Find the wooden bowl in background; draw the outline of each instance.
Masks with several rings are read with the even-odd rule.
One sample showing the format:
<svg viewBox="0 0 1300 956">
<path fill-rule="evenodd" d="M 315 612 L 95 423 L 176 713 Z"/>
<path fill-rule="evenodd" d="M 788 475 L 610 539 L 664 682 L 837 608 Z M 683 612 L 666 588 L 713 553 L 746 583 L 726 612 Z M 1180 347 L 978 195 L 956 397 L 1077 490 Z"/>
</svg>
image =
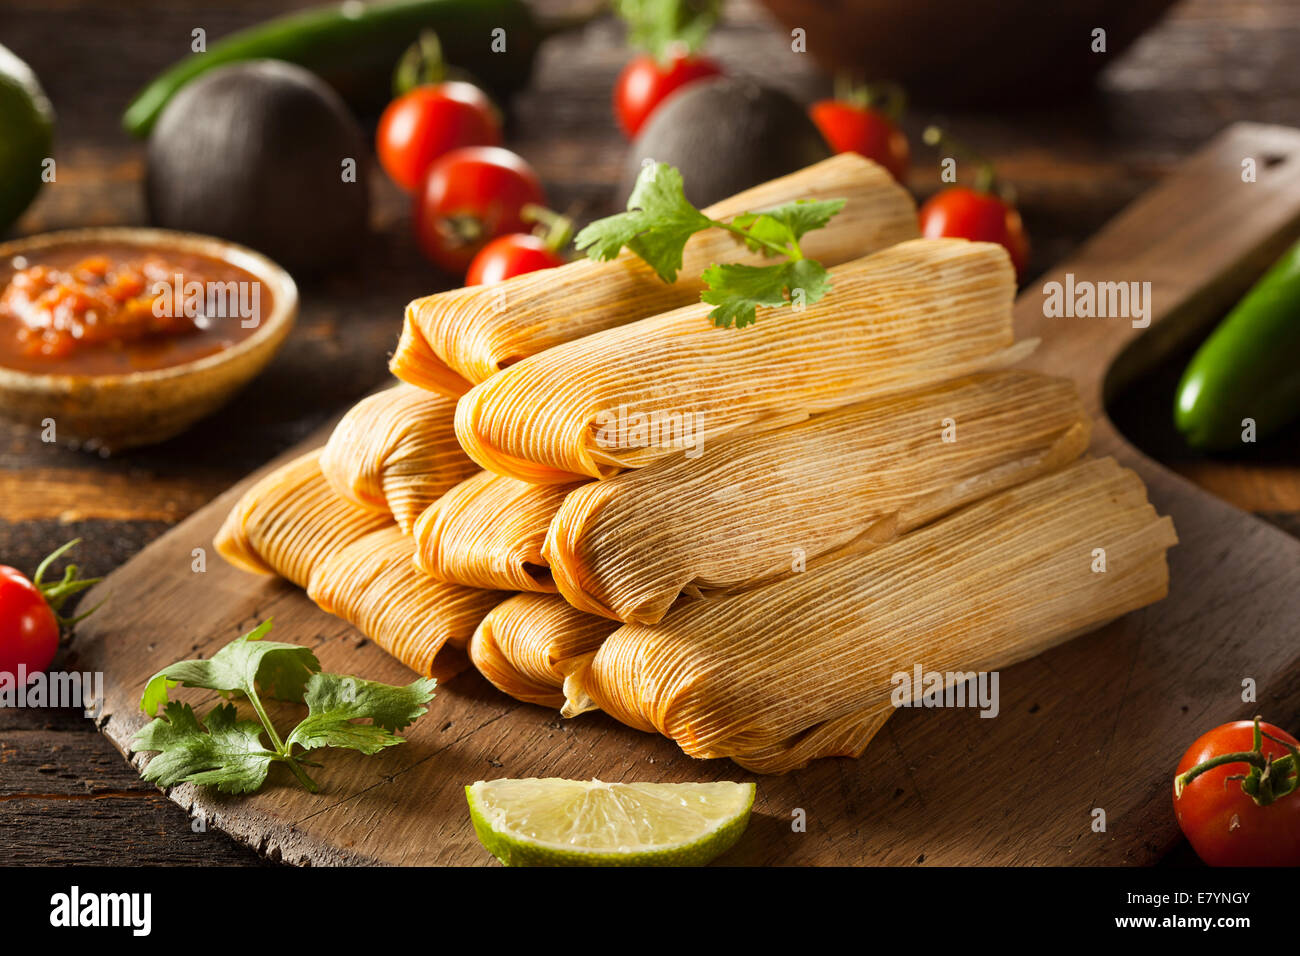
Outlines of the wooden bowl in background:
<svg viewBox="0 0 1300 956">
<path fill-rule="evenodd" d="M 0 262 L 67 244 L 101 243 L 169 249 L 217 258 L 243 269 L 265 284 L 272 296 L 272 310 L 254 333 L 217 353 L 161 369 L 106 375 L 35 373 L 0 366 L 0 415 L 21 425 L 40 430 L 45 419 L 54 419 L 59 443 L 71 438 L 85 449 L 105 453 L 159 442 L 176 435 L 219 408 L 266 366 L 287 337 L 298 312 L 297 286 L 285 270 L 259 253 L 227 241 L 201 235 L 146 228 L 93 228 L 41 234 L 0 244 Z"/>
<path fill-rule="evenodd" d="M 1000 0 L 996 3 L 974 3 L 969 0 L 762 0 L 766 7 L 789 29 L 806 29 L 808 51 L 829 71 L 851 71 L 870 80 L 897 80 L 915 100 L 948 106 L 1038 101 L 1081 89 L 1157 20 L 1176 0 Z M 1092 53 L 1093 29 L 1106 30 L 1106 53 Z"/>
</svg>

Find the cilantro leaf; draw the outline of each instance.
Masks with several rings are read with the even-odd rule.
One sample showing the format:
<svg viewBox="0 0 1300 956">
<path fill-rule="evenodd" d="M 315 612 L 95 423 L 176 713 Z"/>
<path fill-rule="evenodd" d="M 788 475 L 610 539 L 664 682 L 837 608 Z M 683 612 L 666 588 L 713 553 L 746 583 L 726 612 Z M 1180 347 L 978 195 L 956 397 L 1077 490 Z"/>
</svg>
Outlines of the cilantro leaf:
<svg viewBox="0 0 1300 956">
<path fill-rule="evenodd" d="M 727 231 L 751 250 L 770 258 L 785 257 L 785 262 L 768 266 L 740 264 L 713 264 L 704 274 L 703 302 L 716 306 L 709 314 L 715 326 L 740 328 L 755 323 L 757 306 L 776 307 L 788 304 L 798 307 L 815 302 L 829 291 L 832 283 L 824 266 L 803 256 L 799 241 L 809 232 L 825 227 L 844 207 L 846 200 L 797 200 L 760 211 L 742 213 L 728 222 L 713 220 L 694 207 L 685 196 L 681 172 L 666 163 L 643 166 L 628 202 L 628 211 L 593 222 L 578 234 L 575 246 L 600 262 L 615 258 L 625 246 L 652 267 L 664 282 L 674 282 L 682 267 L 684 246 L 693 234 L 712 227 Z"/>
<path fill-rule="evenodd" d="M 403 741 L 396 733 L 428 711 L 425 706 L 433 697 L 434 679 L 421 678 L 404 687 L 339 675 L 318 673 L 312 676 L 306 686 L 305 700 L 309 710 L 308 716 L 295 728 L 286 740 L 287 747 L 297 744 L 308 750 L 326 746 L 354 749 L 369 755 Z M 373 723 L 352 723 L 368 719 Z"/>
<path fill-rule="evenodd" d="M 230 704 L 218 705 L 204 717 L 205 730 L 189 705 L 173 701 L 166 704 L 164 716 L 156 718 L 139 731 L 133 741 L 134 750 L 158 752 L 143 770 L 142 777 L 163 787 L 185 782 L 215 786 L 219 791 L 234 794 L 251 792 L 261 787 L 277 754 L 266 749 L 262 742 L 262 726 L 256 721 L 237 721 L 235 707 Z"/>
<path fill-rule="evenodd" d="M 575 240 L 575 248 L 586 251 L 591 258 L 605 261 L 615 258 L 625 245 L 650 265 L 664 282 L 673 283 L 681 269 L 684 246 L 691 236 L 716 224 L 686 200 L 681 172 L 664 162 L 643 166 L 628 202 L 628 211 L 595 221 L 579 232 Z"/>
<path fill-rule="evenodd" d="M 628 25 L 628 44 L 636 49 L 643 50 L 662 62 L 677 48 L 684 48 L 687 53 L 698 50 L 719 18 L 721 0 L 615 0 L 614 6 L 617 13 Z"/>
<path fill-rule="evenodd" d="M 797 200 L 760 212 L 745 213 L 733 219 L 732 225 L 747 233 L 746 244 L 755 251 L 760 251 L 769 256 L 776 253 L 772 246 L 783 247 L 790 252 L 798 252 L 798 241 L 808 232 L 825 227 L 843 208 L 846 201 L 842 199 L 830 200 Z"/>
<path fill-rule="evenodd" d="M 779 307 L 789 304 L 801 306 L 816 302 L 831 289 L 831 281 L 827 270 L 814 260 L 798 259 L 769 266 L 755 266 L 740 264 L 713 265 L 703 274 L 707 289 L 701 295 L 701 301 L 717 306 L 709 314 L 715 326 L 742 328 L 756 322 L 756 306 Z"/>
<path fill-rule="evenodd" d="M 141 710 L 153 717 L 160 706 L 168 701 L 168 689 L 180 685 L 214 690 L 227 694 L 238 693 L 254 697 L 255 687 L 260 687 L 268 696 L 284 700 L 298 699 L 309 676 L 321 668 L 311 649 L 299 645 L 261 640 L 273 624 L 268 620 L 252 631 L 229 643 L 210 658 L 181 661 L 164 668 L 150 679 L 141 698 Z"/>
<path fill-rule="evenodd" d="M 320 665 L 310 648 L 261 640 L 272 624 L 268 621 L 217 651 L 211 659 L 182 661 L 163 669 L 149 680 L 140 707 L 152 715 L 162 705 L 164 712 L 136 733 L 133 748 L 157 753 L 142 771 L 143 778 L 165 787 L 181 782 L 209 785 L 231 794 L 255 791 L 263 785 L 273 762 L 285 763 L 305 788 L 314 793 L 320 789 L 303 768 L 309 764 L 294 745 L 306 751 L 322 747 L 350 748 L 369 755 L 404 741 L 396 734 L 427 712 L 436 681 L 424 677 L 402 687 L 341 675 L 319 673 Z M 238 720 L 234 704 L 217 705 L 200 722 L 190 705 L 168 700 L 168 689 L 180 685 L 246 696 L 260 722 Z M 285 699 L 305 701 L 309 713 L 282 742 L 260 699 L 258 691 Z M 263 732 L 271 743 L 263 745 Z"/>
</svg>

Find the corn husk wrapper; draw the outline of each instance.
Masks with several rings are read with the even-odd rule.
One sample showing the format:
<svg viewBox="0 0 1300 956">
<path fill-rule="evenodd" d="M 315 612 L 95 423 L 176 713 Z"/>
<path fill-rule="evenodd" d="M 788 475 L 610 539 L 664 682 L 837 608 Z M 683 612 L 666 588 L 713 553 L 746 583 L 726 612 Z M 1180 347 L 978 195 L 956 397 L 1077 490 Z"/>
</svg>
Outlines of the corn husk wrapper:
<svg viewBox="0 0 1300 956">
<path fill-rule="evenodd" d="M 968 503 L 1068 463 L 1086 450 L 1091 427 L 1072 383 L 1030 372 L 1004 371 L 977 375 L 931 388 L 849 407 L 757 435 L 730 435 L 715 442 L 697 461 L 676 457 L 578 488 L 565 498 L 551 525 L 542 553 L 562 594 L 576 608 L 625 622 L 656 623 L 683 593 L 741 589 L 797 571 L 819 556 L 872 547 Z"/>
<path fill-rule="evenodd" d="M 446 652 L 447 646 L 463 651 L 484 615 L 507 596 L 502 592 L 487 591 L 433 580 L 414 567 L 414 541 L 392 525 L 368 535 L 325 560 L 312 576 L 307 595 L 323 609 L 348 621 L 383 649 L 418 673 L 434 676 L 454 674 L 465 663 L 465 655 Z"/>
<path fill-rule="evenodd" d="M 696 758 L 728 757 L 757 772 L 784 773 L 820 756 L 858 756 L 893 704 L 896 673 L 912 674 L 914 666 L 954 675 L 1004 668 L 1167 595 L 1166 549 L 1177 542 L 1172 522 L 1155 514 L 1139 478 L 1110 459 L 1084 461 L 988 498 L 868 553 L 841 558 L 761 588 L 721 599 L 686 603 L 656 625 L 624 625 L 566 683 L 571 713 L 597 706 L 631 726 L 662 732 Z M 1105 571 L 1098 571 L 1098 549 L 1104 549 Z"/>
<path fill-rule="evenodd" d="M 458 482 L 479 470 L 464 454 L 454 436 L 455 402 L 403 383 L 360 401 L 341 419 L 332 434 L 320 459 L 321 470 L 336 493 L 356 505 L 390 513 L 404 531 L 410 533 L 416 519 L 427 507 Z"/>
<path fill-rule="evenodd" d="M 403 381 L 455 397 L 514 362 L 560 344 L 698 300 L 704 270 L 716 262 L 764 263 L 761 255 L 749 251 L 729 234 L 715 229 L 695 235 L 687 244 L 677 282 L 667 285 L 644 262 L 628 251 L 609 263 L 582 259 L 563 266 L 512 278 L 500 284 L 453 290 L 417 300 L 408 306 L 401 340 L 389 367 Z M 800 242 L 805 254 L 829 267 L 918 236 L 915 206 L 911 198 L 881 166 L 854 154 L 842 154 L 790 175 L 754 187 L 704 210 L 710 217 L 721 220 L 800 199 L 846 199 L 845 208 L 824 228 L 810 233 Z"/>
<path fill-rule="evenodd" d="M 275 470 L 250 488 L 236 505 L 215 538 L 219 553 L 238 567 L 263 574 L 277 574 L 304 588 L 312 599 L 325 610 L 348 621 L 380 647 L 419 673 L 444 679 L 469 664 L 463 650 L 482 616 L 506 596 L 501 592 L 488 592 L 437 582 L 414 567 L 414 542 L 402 533 L 388 514 L 359 507 L 338 497 L 320 472 L 319 448 Z M 462 649 L 442 652 L 444 645 Z"/>
<path fill-rule="evenodd" d="M 475 632 L 469 647 L 470 658 L 481 674 L 497 688 L 518 700 L 558 708 L 566 701 L 562 688 L 567 673 L 579 662 L 587 658 L 618 625 L 613 622 L 577 611 L 556 595 L 521 594 L 506 599 L 485 616 Z"/>
<path fill-rule="evenodd" d="M 314 570 L 324 560 L 367 534 L 392 524 L 390 515 L 361 508 L 338 497 L 323 478 L 319 463 L 322 449 L 315 449 L 284 465 L 255 483 L 239 500 L 216 535 L 215 546 L 225 559 L 244 570 L 267 575 L 276 574 L 305 589 Z"/>
<path fill-rule="evenodd" d="M 834 289 L 818 302 L 801 310 L 762 310 L 756 325 L 742 329 L 712 327 L 706 305 L 695 305 L 593 335 L 524 360 L 464 394 L 457 405 L 456 434 L 468 455 L 490 471 L 534 483 L 569 482 L 582 477 L 601 478 L 674 454 L 693 455 L 728 432 L 769 429 L 843 406 L 930 385 L 946 379 L 1012 363 L 1034 348 L 1032 341 L 1013 346 L 1011 311 L 1015 277 L 1002 246 L 949 239 L 909 241 L 832 270 Z"/>
<path fill-rule="evenodd" d="M 440 580 L 476 587 L 547 593 L 557 590 L 541 551 L 551 521 L 567 493 L 577 485 L 535 485 L 481 471 L 452 488 L 420 516 L 415 526 L 416 562 L 422 571 Z"/>
</svg>

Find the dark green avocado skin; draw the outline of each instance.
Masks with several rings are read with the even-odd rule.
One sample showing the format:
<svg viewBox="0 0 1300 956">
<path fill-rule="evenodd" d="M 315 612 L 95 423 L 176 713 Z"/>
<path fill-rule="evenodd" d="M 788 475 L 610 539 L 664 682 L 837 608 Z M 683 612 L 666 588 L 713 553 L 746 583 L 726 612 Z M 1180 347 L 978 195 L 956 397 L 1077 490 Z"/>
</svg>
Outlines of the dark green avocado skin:
<svg viewBox="0 0 1300 956">
<path fill-rule="evenodd" d="M 651 116 L 630 149 L 616 199 L 621 207 L 630 193 L 644 160 L 669 163 L 682 171 L 687 198 L 697 207 L 708 205 L 763 182 L 790 173 L 829 157 L 832 152 L 802 106 L 786 95 L 747 79 L 727 77 L 692 83 L 666 100 Z"/>
<path fill-rule="evenodd" d="M 337 93 L 309 71 L 284 62 L 263 60 L 214 69 L 181 89 L 166 107 L 152 133 L 147 150 L 146 199 L 151 222 L 157 226 L 218 236 L 250 246 L 294 271 L 311 273 L 356 256 L 367 232 L 369 201 L 367 177 L 369 149 L 361 130 Z M 355 182 L 344 178 L 345 159 L 356 162 Z"/>
</svg>

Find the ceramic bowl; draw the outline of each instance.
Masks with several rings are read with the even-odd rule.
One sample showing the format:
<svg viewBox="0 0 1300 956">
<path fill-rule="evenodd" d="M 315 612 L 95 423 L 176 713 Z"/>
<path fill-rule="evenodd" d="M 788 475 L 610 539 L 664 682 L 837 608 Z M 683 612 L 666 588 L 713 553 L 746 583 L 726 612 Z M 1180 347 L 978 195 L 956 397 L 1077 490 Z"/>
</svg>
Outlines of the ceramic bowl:
<svg viewBox="0 0 1300 956">
<path fill-rule="evenodd" d="M 52 419 L 57 442 L 71 441 L 88 450 L 104 453 L 160 442 L 181 432 L 218 409 L 265 368 L 288 335 L 298 312 L 298 293 L 294 281 L 285 270 L 261 254 L 228 241 L 201 235 L 146 228 L 92 228 L 40 234 L 0 244 L 0 264 L 19 256 L 35 259 L 43 252 L 68 244 L 97 244 L 130 245 L 202 255 L 227 262 L 257 277 L 272 295 L 272 310 L 254 333 L 217 353 L 165 368 L 119 374 L 94 375 L 28 372 L 0 366 L 0 416 L 28 428 L 43 430 Z"/>
<path fill-rule="evenodd" d="M 917 102 L 943 107 L 978 104 L 1000 107 L 1025 101 L 1056 101 L 1087 86 L 1096 73 L 1112 62 L 1171 6 L 1174 0 L 1000 0 L 996 3 L 973 3 L 968 0 L 762 0 L 786 29 L 803 28 L 808 52 L 827 69 L 861 75 L 869 80 L 897 80 Z M 1105 53 L 1093 52 L 1095 29 L 1105 29 Z"/>
</svg>

